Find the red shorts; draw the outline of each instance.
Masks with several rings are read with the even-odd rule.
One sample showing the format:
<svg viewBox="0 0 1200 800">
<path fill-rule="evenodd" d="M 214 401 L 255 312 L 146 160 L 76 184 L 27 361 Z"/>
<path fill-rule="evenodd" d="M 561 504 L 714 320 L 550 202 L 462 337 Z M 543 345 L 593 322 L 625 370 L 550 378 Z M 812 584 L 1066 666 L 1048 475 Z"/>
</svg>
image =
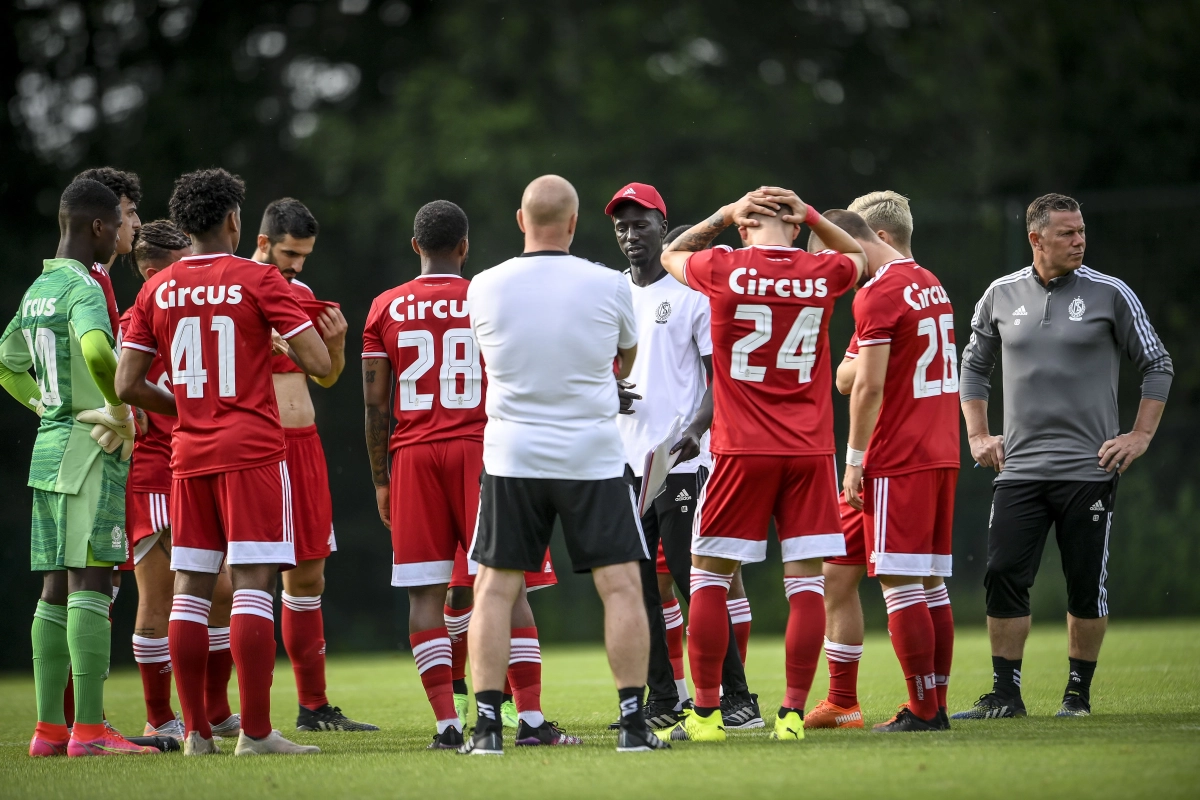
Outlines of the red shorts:
<svg viewBox="0 0 1200 800">
<path fill-rule="evenodd" d="M 249 564 L 276 564 L 290 566 L 296 564 L 292 520 L 292 495 L 287 462 L 202 476 L 174 479 L 170 502 L 170 513 L 172 536 L 172 569 L 217 574 L 227 553 L 230 565 Z"/>
<path fill-rule="evenodd" d="M 464 550 L 460 549 L 456 554 L 451 578 L 449 584 L 450 588 L 459 587 L 473 587 L 478 564 L 468 560 Z M 525 572 L 525 579 L 526 591 L 530 592 L 557 584 L 557 577 L 554 571 L 549 550 L 547 550 L 541 569 L 536 572 Z"/>
<path fill-rule="evenodd" d="M 450 582 L 456 551 L 469 547 L 478 513 L 483 446 L 481 442 L 456 438 L 400 447 L 392 456 L 390 507 L 393 554 L 392 585 L 399 587 L 435 585 Z"/>
<path fill-rule="evenodd" d="M 162 532 L 170 530 L 170 492 L 158 493 L 129 490 L 126 494 L 126 535 L 130 545 L 128 560 L 119 567 L 123 571 L 132 570 L 135 566 L 154 545 Z"/>
<path fill-rule="evenodd" d="M 714 455 L 712 473 L 702 491 L 693 524 L 692 554 L 752 563 L 766 560 L 769 521 L 774 517 L 784 562 L 844 555 L 846 546 L 838 510 L 836 465 L 832 455 L 804 456 L 735 455 Z"/>
<path fill-rule="evenodd" d="M 671 575 L 666 560 L 662 544 L 661 538 L 660 538 L 657 551 L 656 560 L 656 572 L 660 575 Z"/>
<path fill-rule="evenodd" d="M 958 471 L 955 467 L 923 470 L 895 477 L 865 478 L 864 509 L 864 523 L 870 534 L 869 574 L 949 577 L 952 573 L 952 536 L 955 493 Z"/>
<path fill-rule="evenodd" d="M 313 425 L 303 428 L 285 428 L 286 458 L 291 478 L 295 544 L 295 555 L 297 562 L 327 558 L 336 548 L 332 518 L 332 506 L 326 460 L 317 427 Z"/>
<path fill-rule="evenodd" d="M 863 512 L 853 508 L 845 501 L 844 492 L 838 496 L 839 506 L 839 512 L 845 537 L 846 549 L 845 555 L 826 559 L 828 563 L 851 566 L 865 566 L 867 562 L 867 538 Z"/>
</svg>

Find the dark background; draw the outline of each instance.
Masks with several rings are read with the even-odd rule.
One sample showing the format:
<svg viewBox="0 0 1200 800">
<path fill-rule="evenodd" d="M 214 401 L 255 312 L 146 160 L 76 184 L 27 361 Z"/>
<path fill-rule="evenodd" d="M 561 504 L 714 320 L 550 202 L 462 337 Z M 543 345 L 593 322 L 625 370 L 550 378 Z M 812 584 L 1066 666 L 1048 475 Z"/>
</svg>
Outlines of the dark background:
<svg viewBox="0 0 1200 800">
<path fill-rule="evenodd" d="M 106 163 L 140 174 L 145 191 L 142 220 L 164 216 L 173 179 L 183 171 L 219 165 L 241 174 L 249 185 L 244 217 L 252 234 L 266 201 L 290 194 L 310 205 L 322 227 L 304 276 L 320 297 L 340 301 L 351 324 L 348 371 L 333 390 L 313 389 L 330 468 L 339 551 L 329 562 L 324 618 L 331 652 L 404 647 L 406 599 L 389 585 L 390 543 L 376 515 L 361 428 L 361 394 L 354 364 L 367 307 L 374 295 L 415 275 L 419 265 L 408 244 L 414 212 L 432 198 L 454 199 L 472 219 L 470 273 L 499 262 L 522 248 L 514 217 L 523 185 L 543 172 L 562 173 L 578 187 L 582 204 L 575 253 L 623 267 L 603 205 L 627 181 L 653 182 L 667 199 L 671 224 L 693 222 L 762 182 L 789 186 L 818 208 L 843 207 L 860 193 L 890 187 L 912 198 L 917 258 L 941 277 L 957 307 L 958 340 L 965 343 L 971 308 L 990 281 L 1029 262 L 1022 210 L 1039 193 L 1063 191 L 1081 199 L 1089 231 L 1088 265 L 1126 280 L 1139 295 L 1175 361 L 1177 376 L 1162 426 L 1148 454 L 1123 477 L 1110 563 L 1110 599 L 1115 617 L 1200 614 L 1197 440 L 1199 371 L 1192 323 L 1200 296 L 1200 257 L 1191 241 L 1200 204 L 1200 4 L 1016 0 L 1000 3 L 869 0 L 770 2 L 539 2 L 327 0 L 319 3 L 176 0 L 18 0 L 0 7 L 0 86 L 8 116 L 0 123 L 0 309 L 12 309 L 56 244 L 56 198 L 76 171 Z M 40 582 L 28 569 L 28 462 L 36 419 L 9 402 L 0 416 L 0 478 L 8 503 L 0 538 L 12 613 L 0 619 L 0 667 L 27 667 L 27 629 Z M 960 623 L 982 623 L 982 573 L 991 476 L 965 468 L 959 485 L 953 595 Z M 562 555 L 559 587 L 533 596 L 539 626 L 548 641 L 599 639 L 599 604 L 587 579 L 569 575 Z M 745 570 L 757 631 L 781 631 L 786 612 L 777 558 Z M 1035 616 L 1059 620 L 1066 609 L 1053 545 L 1035 592 Z M 114 659 L 127 662 L 136 597 L 131 578 L 116 606 Z M 1120 397 L 1126 429 L 1136 411 L 1138 376 L 1126 365 Z M 851 329 L 848 298 L 831 324 L 831 349 L 837 359 Z M 122 309 L 133 300 L 139 283 L 120 261 L 112 271 Z M 876 587 L 863 585 L 870 625 L 883 623 Z M 845 401 L 837 400 L 839 439 L 845 438 Z"/>
</svg>

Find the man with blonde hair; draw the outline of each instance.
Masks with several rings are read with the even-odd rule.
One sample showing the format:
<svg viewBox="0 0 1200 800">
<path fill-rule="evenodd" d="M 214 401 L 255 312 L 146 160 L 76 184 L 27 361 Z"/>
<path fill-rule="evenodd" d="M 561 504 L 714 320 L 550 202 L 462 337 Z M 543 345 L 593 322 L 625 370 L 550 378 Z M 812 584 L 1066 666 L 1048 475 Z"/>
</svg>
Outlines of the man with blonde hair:
<svg viewBox="0 0 1200 800">
<path fill-rule="evenodd" d="M 912 257 L 911 244 L 913 221 L 908 198 L 892 190 L 882 190 L 868 193 L 857 198 L 849 205 L 848 210 L 859 214 L 883 242 L 908 257 Z"/>
</svg>

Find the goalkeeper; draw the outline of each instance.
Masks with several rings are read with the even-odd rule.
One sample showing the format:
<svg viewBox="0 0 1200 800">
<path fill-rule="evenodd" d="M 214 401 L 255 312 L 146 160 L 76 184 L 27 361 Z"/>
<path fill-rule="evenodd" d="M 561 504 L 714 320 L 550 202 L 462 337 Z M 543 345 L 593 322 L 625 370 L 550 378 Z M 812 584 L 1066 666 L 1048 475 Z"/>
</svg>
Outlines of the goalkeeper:
<svg viewBox="0 0 1200 800">
<path fill-rule="evenodd" d="M 103 724 L 103 685 L 109 668 L 111 579 L 113 565 L 125 561 L 124 497 L 134 426 L 129 408 L 118 400 L 113 383 L 116 367 L 112 334 L 103 292 L 84 265 L 107 262 L 115 250 L 121 216 L 118 198 L 112 191 L 94 180 L 77 180 L 65 189 L 59 207 L 60 240 L 56 258 L 45 260 L 43 270 L 23 296 L 20 307 L 0 338 L 0 386 L 41 417 L 31 462 L 29 484 L 34 490 L 31 532 L 31 568 L 44 576 L 42 593 L 33 619 L 32 638 L 38 723 L 30 745 L 30 756 L 155 754 L 157 749 L 133 744 Z M 76 721 L 69 737 L 63 713 L 63 695 L 70 665 L 74 678 Z"/>
</svg>

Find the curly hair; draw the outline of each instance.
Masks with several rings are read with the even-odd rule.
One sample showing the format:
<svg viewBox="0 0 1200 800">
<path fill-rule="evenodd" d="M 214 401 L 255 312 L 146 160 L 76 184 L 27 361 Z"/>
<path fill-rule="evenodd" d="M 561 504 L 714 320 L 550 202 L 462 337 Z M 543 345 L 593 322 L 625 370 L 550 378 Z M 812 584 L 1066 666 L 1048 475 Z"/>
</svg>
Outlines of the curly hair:
<svg viewBox="0 0 1200 800">
<path fill-rule="evenodd" d="M 171 252 L 191 247 L 191 240 L 169 220 L 161 219 L 143 224 L 135 239 L 132 252 L 134 272 L 138 274 L 140 266 L 150 266 L 168 259 Z"/>
<path fill-rule="evenodd" d="M 455 203 L 444 200 L 437 200 L 424 205 L 417 213 L 414 220 L 414 237 L 422 251 L 429 253 L 444 253 L 454 250 L 468 235 L 468 219 L 464 211 Z"/>
<path fill-rule="evenodd" d="M 86 169 L 76 176 L 74 180 L 85 179 L 94 180 L 104 185 L 120 198 L 125 197 L 135 205 L 141 204 L 142 196 L 142 188 L 137 173 L 122 171 L 110 166 Z"/>
<path fill-rule="evenodd" d="M 187 173 L 177 178 L 169 203 L 170 218 L 181 231 L 190 235 L 201 235 L 211 231 L 222 223 L 228 213 L 243 204 L 245 199 L 245 185 L 241 178 L 220 168 L 213 168 Z"/>
<path fill-rule="evenodd" d="M 1034 231 L 1043 232 L 1050 222 L 1051 211 L 1076 212 L 1080 210 L 1079 203 L 1074 199 L 1065 195 L 1054 193 L 1050 193 L 1037 198 L 1027 207 L 1026 218 L 1027 231 Z"/>
<path fill-rule="evenodd" d="M 278 244 L 287 234 L 298 240 L 314 238 L 318 235 L 319 227 L 316 218 L 301 201 L 289 197 L 285 197 L 271 202 L 265 209 L 259 232 L 267 236 L 271 244 Z"/>
</svg>

